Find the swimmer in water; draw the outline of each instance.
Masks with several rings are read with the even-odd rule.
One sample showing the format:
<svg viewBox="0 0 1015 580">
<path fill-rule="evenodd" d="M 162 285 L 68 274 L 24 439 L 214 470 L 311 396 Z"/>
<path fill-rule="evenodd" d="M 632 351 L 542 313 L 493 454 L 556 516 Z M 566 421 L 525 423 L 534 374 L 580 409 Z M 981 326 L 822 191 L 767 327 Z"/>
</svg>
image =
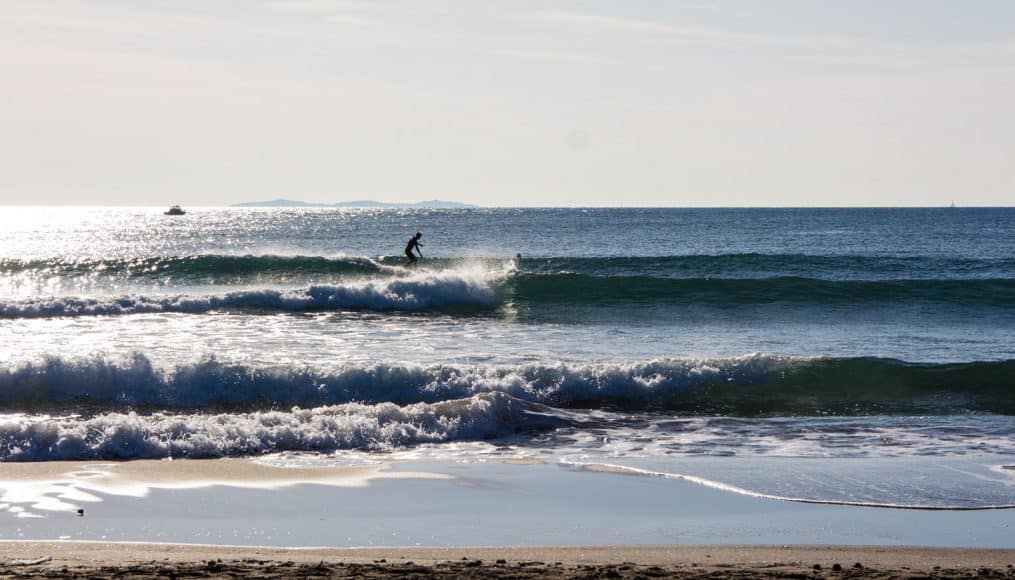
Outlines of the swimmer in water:
<svg viewBox="0 0 1015 580">
<path fill-rule="evenodd" d="M 407 266 L 417 262 L 417 258 L 413 253 L 414 248 L 421 258 L 422 257 L 421 246 L 419 239 L 423 236 L 419 231 L 409 241 L 405 249 L 405 253 L 408 259 Z"/>
</svg>

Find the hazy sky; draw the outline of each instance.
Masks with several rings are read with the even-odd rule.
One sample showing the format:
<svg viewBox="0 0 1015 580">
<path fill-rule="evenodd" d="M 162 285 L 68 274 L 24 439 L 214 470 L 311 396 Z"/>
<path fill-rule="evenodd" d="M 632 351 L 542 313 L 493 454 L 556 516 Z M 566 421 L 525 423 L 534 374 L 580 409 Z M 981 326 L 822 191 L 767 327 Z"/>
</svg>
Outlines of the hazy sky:
<svg viewBox="0 0 1015 580">
<path fill-rule="evenodd" d="M 800 1 L 486 1 L 227 0 L 101 1 L 0 0 L 0 203 L 211 205 L 283 197 L 323 202 L 367 198 L 406 202 L 437 197 L 489 205 L 944 205 L 1012 205 L 1015 192 L 1015 2 L 887 0 Z"/>
</svg>

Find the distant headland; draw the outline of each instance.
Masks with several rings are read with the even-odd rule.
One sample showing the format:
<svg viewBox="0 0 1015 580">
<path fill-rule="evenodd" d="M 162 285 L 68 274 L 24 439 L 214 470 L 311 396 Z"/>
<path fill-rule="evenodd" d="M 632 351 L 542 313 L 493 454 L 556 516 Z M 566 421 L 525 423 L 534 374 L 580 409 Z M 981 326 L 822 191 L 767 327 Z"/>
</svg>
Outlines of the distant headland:
<svg viewBox="0 0 1015 580">
<path fill-rule="evenodd" d="M 430 200 L 413 203 L 391 203 L 372 200 L 359 200 L 339 202 L 331 204 L 282 199 L 266 201 L 235 203 L 231 207 L 310 207 L 331 208 L 424 208 L 428 209 L 437 208 L 473 208 L 478 206 L 454 201 Z"/>
</svg>

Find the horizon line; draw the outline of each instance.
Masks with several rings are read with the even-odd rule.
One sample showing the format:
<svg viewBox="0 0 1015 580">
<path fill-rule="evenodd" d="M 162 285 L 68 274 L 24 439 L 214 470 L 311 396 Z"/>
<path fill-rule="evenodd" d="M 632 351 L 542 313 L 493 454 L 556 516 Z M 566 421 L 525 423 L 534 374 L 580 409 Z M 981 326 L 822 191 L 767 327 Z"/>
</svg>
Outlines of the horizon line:
<svg viewBox="0 0 1015 580">
<path fill-rule="evenodd" d="M 412 209 L 468 210 L 473 209 L 965 209 L 1013 209 L 1015 205 L 843 205 L 696 205 L 553 205 L 481 205 L 468 202 L 459 202 L 473 207 L 389 207 L 351 206 L 330 205 L 320 202 L 308 202 L 308 206 L 241 206 L 237 204 L 188 205 L 189 208 L 253 210 L 266 209 L 339 210 Z M 0 207 L 41 208 L 165 208 L 165 205 L 145 204 L 29 204 L 0 202 Z M 380 202 L 385 204 L 410 206 L 420 202 Z M 252 202 L 237 202 L 241 204 Z"/>
<path fill-rule="evenodd" d="M 1015 205 L 815 205 L 485 205 L 469 204 L 471 207 L 395 207 L 373 206 L 331 206 L 327 205 L 309 206 L 239 206 L 231 205 L 188 205 L 184 209 L 232 209 L 241 211 L 275 209 L 290 209 L 332 211 L 391 210 L 420 210 L 465 211 L 481 209 L 678 209 L 1015 209 Z M 115 209 L 164 209 L 165 205 L 91 204 L 28 204 L 0 202 L 0 207 L 23 208 L 73 208 L 96 209 L 104 208 Z"/>
</svg>

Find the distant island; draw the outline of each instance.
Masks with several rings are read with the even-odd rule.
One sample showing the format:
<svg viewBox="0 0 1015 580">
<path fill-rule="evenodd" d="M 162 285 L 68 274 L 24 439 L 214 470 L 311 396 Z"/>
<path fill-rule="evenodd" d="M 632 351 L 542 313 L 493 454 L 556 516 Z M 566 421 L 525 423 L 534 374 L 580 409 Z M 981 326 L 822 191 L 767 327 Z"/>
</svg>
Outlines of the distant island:
<svg viewBox="0 0 1015 580">
<path fill-rule="evenodd" d="M 439 200 L 430 200 L 413 203 L 391 203 L 372 200 L 361 200 L 338 202 L 333 204 L 308 202 L 293 200 L 278 199 L 266 201 L 237 203 L 230 207 L 302 207 L 311 208 L 315 207 L 326 208 L 443 208 L 474 208 L 478 206 L 460 202 Z"/>
</svg>

